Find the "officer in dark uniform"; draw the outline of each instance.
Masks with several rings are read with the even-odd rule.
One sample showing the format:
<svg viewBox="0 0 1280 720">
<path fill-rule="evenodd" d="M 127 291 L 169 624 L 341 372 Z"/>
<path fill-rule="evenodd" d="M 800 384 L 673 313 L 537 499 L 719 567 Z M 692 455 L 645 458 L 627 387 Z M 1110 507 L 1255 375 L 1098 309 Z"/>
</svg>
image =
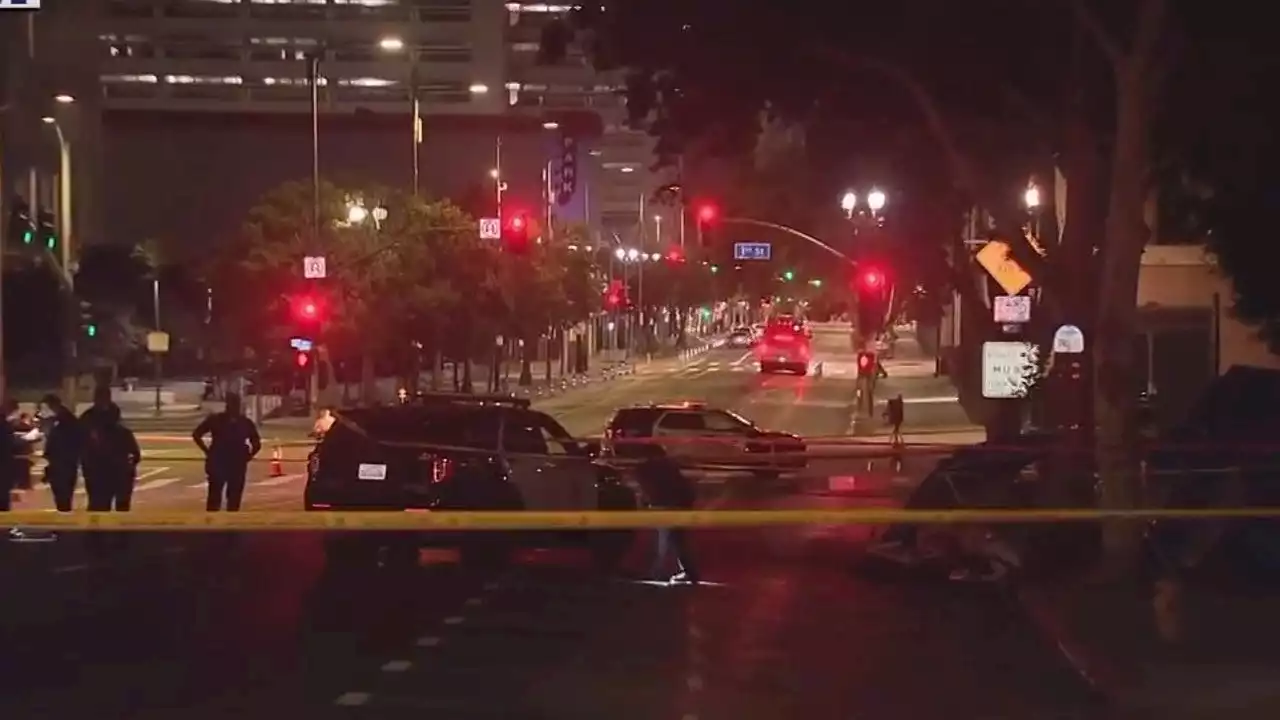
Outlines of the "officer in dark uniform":
<svg viewBox="0 0 1280 720">
<path fill-rule="evenodd" d="M 81 459 L 88 499 L 88 508 L 91 512 L 130 511 L 137 467 L 141 459 L 141 451 L 134 433 L 123 425 L 119 408 L 112 404 L 91 417 L 92 422 L 84 424 L 84 441 Z"/>
<path fill-rule="evenodd" d="M 205 464 L 208 486 L 206 509 L 211 512 L 222 510 L 224 497 L 227 511 L 240 511 L 245 486 L 248 464 L 261 450 L 261 439 L 255 424 L 243 414 L 240 395 L 229 392 L 225 398 L 225 408 L 223 412 L 211 414 L 197 426 L 191 436 L 206 458 Z M 207 444 L 205 436 L 211 437 Z"/>
<path fill-rule="evenodd" d="M 12 507 L 12 494 L 17 488 L 18 484 L 19 464 L 21 457 L 20 442 L 16 435 L 16 430 L 10 418 L 17 408 L 17 404 L 12 401 L 3 401 L 4 414 L 3 423 L 0 427 L 0 511 L 10 511 Z"/>
<path fill-rule="evenodd" d="M 73 509 L 74 497 L 78 479 L 81 445 L 80 427 L 76 417 L 55 394 L 48 394 L 41 400 L 50 413 L 46 422 L 44 454 L 47 463 L 44 473 L 45 482 L 49 485 L 58 511 L 67 513 Z"/>
<path fill-rule="evenodd" d="M 693 483 L 681 470 L 678 464 L 664 453 L 658 451 L 637 467 L 637 478 L 649 506 L 655 509 L 684 510 L 693 509 L 696 497 L 696 491 Z M 700 582 L 700 574 L 694 561 L 688 539 L 687 528 L 657 528 L 656 549 L 651 571 L 654 579 L 667 579 L 672 582 L 686 582 L 696 584 Z M 675 576 L 667 576 L 667 558 L 670 553 L 675 554 L 679 571 Z"/>
<path fill-rule="evenodd" d="M 88 428 L 96 423 L 103 422 L 114 407 L 117 414 L 120 410 L 113 401 L 110 387 L 106 385 L 99 385 L 95 387 L 92 406 L 79 416 L 82 428 Z"/>
</svg>

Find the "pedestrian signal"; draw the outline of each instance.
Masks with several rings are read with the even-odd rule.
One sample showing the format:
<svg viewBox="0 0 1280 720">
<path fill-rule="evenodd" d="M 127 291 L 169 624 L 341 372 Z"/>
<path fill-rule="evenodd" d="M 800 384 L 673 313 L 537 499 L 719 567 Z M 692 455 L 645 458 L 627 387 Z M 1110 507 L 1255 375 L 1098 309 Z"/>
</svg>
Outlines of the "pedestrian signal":
<svg viewBox="0 0 1280 720">
<path fill-rule="evenodd" d="M 298 368 L 304 369 L 310 364 L 310 357 L 308 353 L 304 352 L 298 352 L 295 356 L 295 362 Z"/>
<path fill-rule="evenodd" d="M 860 377 L 868 377 L 874 375 L 876 364 L 875 354 L 868 352 L 863 352 L 858 354 L 857 359 L 857 375 Z"/>
</svg>

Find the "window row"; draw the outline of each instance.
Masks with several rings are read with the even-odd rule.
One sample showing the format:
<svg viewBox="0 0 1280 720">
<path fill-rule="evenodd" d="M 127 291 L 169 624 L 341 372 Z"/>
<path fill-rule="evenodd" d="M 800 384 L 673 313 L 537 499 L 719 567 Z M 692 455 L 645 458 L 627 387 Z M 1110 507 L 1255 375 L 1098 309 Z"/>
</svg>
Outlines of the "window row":
<svg viewBox="0 0 1280 720">
<path fill-rule="evenodd" d="M 155 42 L 144 40 L 105 41 L 106 53 L 111 58 L 136 58 L 140 59 L 159 58 L 267 61 L 302 61 L 320 45 L 314 41 L 308 42 L 302 41 L 278 44 L 258 43 L 259 38 L 251 38 L 249 44 L 221 43 L 212 41 L 190 42 Z M 325 59 L 342 62 L 415 61 L 422 63 L 442 63 L 463 64 L 472 62 L 473 55 L 471 47 L 466 45 L 433 45 L 390 55 L 375 43 L 364 45 L 330 46 L 325 53 Z"/>
<path fill-rule="evenodd" d="M 267 20 L 365 20 L 389 22 L 465 22 L 471 20 L 471 3 L 467 0 L 112 0 L 108 6 L 108 16 L 119 18 L 232 19 L 244 17 Z"/>
<path fill-rule="evenodd" d="M 247 77 L 239 75 L 220 76 L 179 74 L 158 75 L 154 74 L 112 74 L 100 76 L 100 82 L 109 86 L 132 85 L 216 86 L 271 87 L 294 87 L 305 88 L 309 86 L 307 77 Z M 321 87 L 385 88 L 402 95 L 407 92 L 407 85 L 397 80 L 374 77 L 347 77 L 330 79 L 322 77 L 317 84 Z M 450 93 L 461 92 L 471 95 L 475 94 L 466 82 L 424 80 L 419 83 L 419 90 L 425 97 L 435 93 Z"/>
</svg>

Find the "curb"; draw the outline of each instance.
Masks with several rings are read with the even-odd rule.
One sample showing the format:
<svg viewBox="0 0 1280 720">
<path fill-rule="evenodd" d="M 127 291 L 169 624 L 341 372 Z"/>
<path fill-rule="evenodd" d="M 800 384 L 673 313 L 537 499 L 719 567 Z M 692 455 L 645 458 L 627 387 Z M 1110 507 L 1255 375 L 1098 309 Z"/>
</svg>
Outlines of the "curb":
<svg viewBox="0 0 1280 720">
<path fill-rule="evenodd" d="M 538 399 L 554 397 L 568 391 L 601 382 L 607 382 L 617 378 L 635 374 L 635 366 L 628 362 L 624 362 L 594 373 L 582 373 L 565 376 L 553 381 L 550 385 L 542 385 L 532 388 L 524 388 L 518 387 L 513 391 L 516 396 L 533 399 Z"/>
</svg>

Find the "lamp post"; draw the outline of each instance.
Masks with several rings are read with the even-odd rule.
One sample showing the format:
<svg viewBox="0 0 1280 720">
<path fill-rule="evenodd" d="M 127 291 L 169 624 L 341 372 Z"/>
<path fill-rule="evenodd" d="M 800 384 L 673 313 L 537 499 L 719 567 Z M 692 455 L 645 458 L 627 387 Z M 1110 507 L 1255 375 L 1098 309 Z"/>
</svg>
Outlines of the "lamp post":
<svg viewBox="0 0 1280 720">
<path fill-rule="evenodd" d="M 67 307 L 64 325 L 64 355 L 66 366 L 63 371 L 63 398 L 72 408 L 76 403 L 78 368 L 78 351 L 76 339 L 78 305 L 74 292 L 74 272 L 72 267 L 73 209 L 73 192 L 71 147 L 67 136 L 57 118 L 53 116 L 44 116 L 41 121 L 54 130 L 58 144 L 59 154 L 59 179 L 57 224 L 60 243 L 58 260 L 67 297 Z M 55 102 L 61 105 L 69 105 L 75 101 L 71 95 L 61 94 L 54 97 Z"/>
<path fill-rule="evenodd" d="M 319 88 L 322 50 L 307 54 L 307 76 L 310 93 L 310 99 L 312 154 L 312 179 L 313 189 L 312 218 L 313 222 L 310 246 L 318 250 L 321 219 L 321 190 L 319 136 Z"/>
</svg>

